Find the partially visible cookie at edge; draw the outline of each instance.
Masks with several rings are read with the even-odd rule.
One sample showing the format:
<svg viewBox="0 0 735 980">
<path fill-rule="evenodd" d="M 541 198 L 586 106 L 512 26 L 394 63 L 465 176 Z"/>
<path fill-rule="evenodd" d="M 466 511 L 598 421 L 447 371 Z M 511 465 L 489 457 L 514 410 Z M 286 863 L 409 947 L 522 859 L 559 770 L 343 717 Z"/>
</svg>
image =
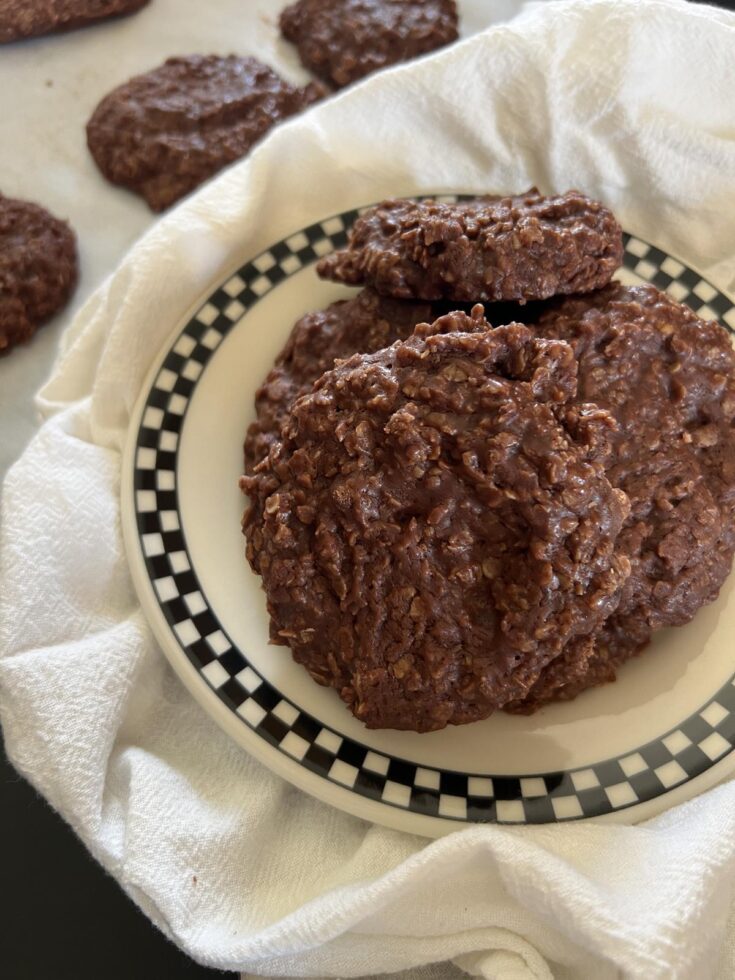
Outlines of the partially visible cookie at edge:
<svg viewBox="0 0 735 980">
<path fill-rule="evenodd" d="M 17 344 L 29 340 L 38 328 L 62 308 L 72 295 L 78 278 L 78 260 L 75 234 L 68 224 L 34 203 L 7 198 L 0 194 L 0 356 Z"/>
<path fill-rule="evenodd" d="M 281 11 L 280 24 L 282 35 L 297 47 L 302 63 L 323 81 L 338 88 L 344 87 L 379 69 L 402 62 L 445 46 L 458 38 L 458 14 L 455 0 L 323 0 L 299 0 Z"/>
<path fill-rule="evenodd" d="M 326 94 L 323 86 L 313 83 L 301 89 L 288 83 L 268 66 L 251 57 L 194 55 L 169 59 L 160 67 L 135 77 L 112 91 L 99 103 L 87 126 L 88 146 L 98 166 L 107 179 L 142 195 L 153 211 L 162 211 L 230 163 L 244 156 L 273 125 L 302 110 Z"/>
<path fill-rule="evenodd" d="M 5 0 L 0 10 L 0 43 L 7 43 L 22 39 L 81 28 L 107 19 L 133 14 L 146 5 L 150 0 Z"/>
</svg>

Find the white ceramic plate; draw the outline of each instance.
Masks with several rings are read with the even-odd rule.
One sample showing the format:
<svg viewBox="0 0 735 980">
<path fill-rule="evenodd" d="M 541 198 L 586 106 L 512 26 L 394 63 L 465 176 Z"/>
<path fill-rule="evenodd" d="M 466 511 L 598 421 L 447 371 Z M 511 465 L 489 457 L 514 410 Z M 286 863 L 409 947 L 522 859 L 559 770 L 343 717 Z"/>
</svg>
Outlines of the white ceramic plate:
<svg viewBox="0 0 735 980">
<path fill-rule="evenodd" d="M 646 655 L 623 666 L 617 682 L 589 691 L 571 703 L 550 705 L 529 718 L 497 714 L 483 722 L 427 734 L 368 730 L 350 715 L 334 691 L 317 686 L 284 648 L 269 646 L 265 595 L 245 560 L 239 521 L 245 504 L 238 488 L 244 431 L 253 417 L 253 396 L 298 317 L 351 292 L 316 278 L 315 259 L 343 244 L 356 210 L 305 228 L 251 260 L 210 293 L 164 347 L 143 390 L 131 429 L 123 476 L 123 523 L 131 570 L 141 601 L 163 651 L 192 694 L 235 740 L 274 771 L 315 796 L 360 817 L 414 833 L 435 836 L 473 822 L 536 823 L 598 818 L 633 822 L 652 815 L 714 784 L 735 769 L 735 576 L 731 576 L 717 602 L 702 610 L 688 627 L 660 632 Z M 735 329 L 734 303 L 688 266 L 628 234 L 622 278 L 631 282 L 650 281 L 701 313 Z"/>
</svg>

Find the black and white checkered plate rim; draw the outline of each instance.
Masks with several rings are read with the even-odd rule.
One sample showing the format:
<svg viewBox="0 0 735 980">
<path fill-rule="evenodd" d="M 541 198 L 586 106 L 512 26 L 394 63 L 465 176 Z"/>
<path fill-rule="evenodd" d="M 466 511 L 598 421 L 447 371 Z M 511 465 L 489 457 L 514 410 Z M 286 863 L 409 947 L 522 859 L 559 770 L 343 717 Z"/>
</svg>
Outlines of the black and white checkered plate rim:
<svg viewBox="0 0 735 980">
<path fill-rule="evenodd" d="M 630 753 L 578 769 L 514 776 L 491 774 L 476 775 L 427 767 L 372 750 L 326 726 L 279 693 L 234 646 L 209 603 L 191 563 L 179 515 L 177 488 L 177 449 L 189 401 L 203 371 L 228 332 L 259 299 L 292 274 L 346 243 L 347 233 L 362 208 L 325 219 L 290 236 L 248 262 L 211 294 L 173 342 L 148 393 L 137 437 L 134 464 L 134 499 L 140 547 L 158 604 L 186 657 L 228 710 L 258 736 L 315 775 L 371 800 L 415 814 L 461 822 L 550 823 L 600 816 L 646 802 L 705 772 L 735 748 L 735 675 L 700 709 L 674 728 Z M 624 267 L 735 333 L 735 306 L 726 296 L 686 265 L 636 237 L 625 234 Z M 439 200 L 458 200 L 453 194 Z"/>
</svg>

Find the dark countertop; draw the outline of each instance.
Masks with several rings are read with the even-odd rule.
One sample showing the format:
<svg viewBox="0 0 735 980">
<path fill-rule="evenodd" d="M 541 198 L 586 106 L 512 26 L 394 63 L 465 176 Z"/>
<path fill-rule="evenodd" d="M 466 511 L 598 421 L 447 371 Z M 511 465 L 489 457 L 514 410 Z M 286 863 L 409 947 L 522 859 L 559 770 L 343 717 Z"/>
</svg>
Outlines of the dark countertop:
<svg viewBox="0 0 735 980">
<path fill-rule="evenodd" d="M 93 860 L 71 829 L 9 764 L 2 749 L 0 753 L 0 831 L 5 909 L 3 914 L 1 975 L 9 980 L 177 980 L 237 977 L 197 965 L 165 938 L 125 895 L 116 882 Z"/>
</svg>

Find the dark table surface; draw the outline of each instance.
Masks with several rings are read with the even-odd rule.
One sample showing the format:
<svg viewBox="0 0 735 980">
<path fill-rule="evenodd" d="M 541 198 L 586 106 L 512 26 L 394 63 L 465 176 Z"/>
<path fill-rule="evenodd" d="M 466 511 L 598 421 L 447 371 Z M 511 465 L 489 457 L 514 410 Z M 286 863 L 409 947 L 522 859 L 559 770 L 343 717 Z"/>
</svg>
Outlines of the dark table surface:
<svg viewBox="0 0 735 980">
<path fill-rule="evenodd" d="M 69 827 L 9 765 L 3 749 L 0 753 L 0 830 L 4 908 L 0 930 L 0 976 L 9 980 L 165 980 L 236 977 L 197 965 L 165 938 L 133 904 L 109 875 L 91 858 Z"/>
</svg>

